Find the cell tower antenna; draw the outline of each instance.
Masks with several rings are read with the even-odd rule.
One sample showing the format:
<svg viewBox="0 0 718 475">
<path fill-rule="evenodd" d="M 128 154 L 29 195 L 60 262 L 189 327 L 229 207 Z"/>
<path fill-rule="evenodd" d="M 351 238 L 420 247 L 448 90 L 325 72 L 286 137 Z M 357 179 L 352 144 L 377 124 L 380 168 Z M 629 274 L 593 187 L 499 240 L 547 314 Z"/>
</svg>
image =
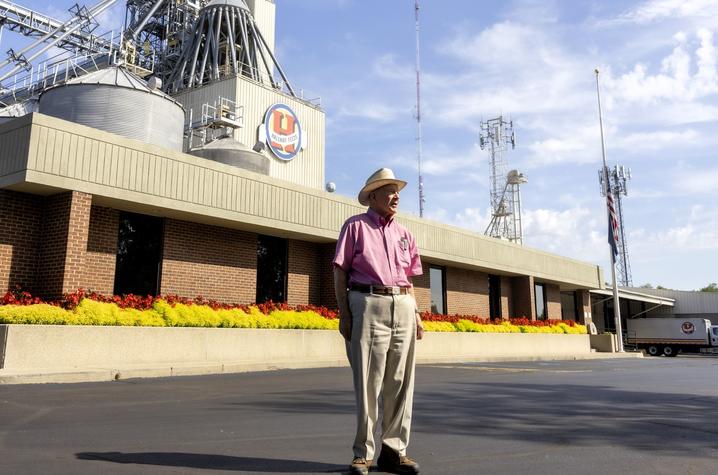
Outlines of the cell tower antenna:
<svg viewBox="0 0 718 475">
<path fill-rule="evenodd" d="M 622 286 L 632 287 L 632 279 L 623 214 L 622 196 L 627 196 L 627 183 L 631 178 L 631 170 L 621 165 L 616 165 L 612 169 L 606 168 L 599 171 L 599 182 L 601 186 L 601 194 L 605 197 L 608 189 L 612 195 L 617 208 L 618 232 L 619 235 L 617 240 L 618 254 L 616 261 L 619 283 Z M 606 177 L 608 177 L 609 183 L 608 187 L 605 185 Z"/>
<path fill-rule="evenodd" d="M 421 121 L 420 68 L 420 44 L 419 40 L 420 34 L 419 11 L 420 9 L 419 0 L 415 0 L 415 22 L 416 44 L 416 109 L 417 131 L 417 135 L 416 139 L 417 143 L 418 177 L 419 183 L 418 187 L 419 193 L 419 205 L 420 217 L 423 217 L 425 200 L 424 191 L 424 187 L 422 171 L 422 126 Z"/>
<path fill-rule="evenodd" d="M 524 175 L 516 170 L 507 171 L 507 162 L 505 155 L 509 145 L 514 149 L 516 141 L 512 120 L 506 121 L 500 114 L 499 117 L 480 122 L 480 148 L 488 150 L 490 161 L 490 200 L 492 212 L 492 218 L 484 233 L 489 236 L 508 240 L 522 245 L 523 235 L 521 220 L 520 185 L 528 181 Z"/>
</svg>

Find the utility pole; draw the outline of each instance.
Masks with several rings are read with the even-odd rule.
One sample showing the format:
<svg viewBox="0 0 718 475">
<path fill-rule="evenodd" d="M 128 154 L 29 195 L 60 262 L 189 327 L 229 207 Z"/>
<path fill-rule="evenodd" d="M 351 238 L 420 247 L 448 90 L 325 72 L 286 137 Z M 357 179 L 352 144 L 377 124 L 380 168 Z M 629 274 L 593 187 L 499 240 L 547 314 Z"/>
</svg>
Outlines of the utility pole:
<svg viewBox="0 0 718 475">
<path fill-rule="evenodd" d="M 416 45 L 416 111 L 417 129 L 416 134 L 419 183 L 418 187 L 419 195 L 419 205 L 420 217 L 423 217 L 425 200 L 424 191 L 424 187 L 422 171 L 422 126 L 421 121 L 420 68 L 420 35 L 419 12 L 420 8 L 419 4 L 419 0 L 415 0 L 415 23 Z"/>
<path fill-rule="evenodd" d="M 602 116 L 599 81 L 599 70 L 595 69 L 598 106 L 600 131 L 603 162 L 604 184 L 604 194 L 607 200 L 608 236 L 609 243 L 611 244 L 610 254 L 610 258 L 612 274 L 612 282 L 614 302 L 614 316 L 617 340 L 617 352 L 623 352 L 623 336 L 620 312 L 620 305 L 616 275 L 616 257 L 618 253 L 617 247 L 618 235 L 618 222 L 613 201 L 613 192 L 610 187 L 611 185 L 608 168 L 606 162 L 605 142 L 602 121 Z"/>
</svg>

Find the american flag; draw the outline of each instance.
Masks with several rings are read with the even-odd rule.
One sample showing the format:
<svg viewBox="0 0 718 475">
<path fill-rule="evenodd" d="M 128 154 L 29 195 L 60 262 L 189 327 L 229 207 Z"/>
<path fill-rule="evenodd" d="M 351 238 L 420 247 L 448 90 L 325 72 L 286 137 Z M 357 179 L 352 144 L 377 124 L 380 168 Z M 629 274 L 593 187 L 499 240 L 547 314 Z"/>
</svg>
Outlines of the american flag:
<svg viewBox="0 0 718 475">
<path fill-rule="evenodd" d="M 619 229 L 619 225 L 614 204 L 613 193 L 609 187 L 606 192 L 608 213 L 608 242 L 611 247 L 615 261 L 618 255 L 618 250 L 617 245 L 619 237 L 618 233 Z"/>
</svg>

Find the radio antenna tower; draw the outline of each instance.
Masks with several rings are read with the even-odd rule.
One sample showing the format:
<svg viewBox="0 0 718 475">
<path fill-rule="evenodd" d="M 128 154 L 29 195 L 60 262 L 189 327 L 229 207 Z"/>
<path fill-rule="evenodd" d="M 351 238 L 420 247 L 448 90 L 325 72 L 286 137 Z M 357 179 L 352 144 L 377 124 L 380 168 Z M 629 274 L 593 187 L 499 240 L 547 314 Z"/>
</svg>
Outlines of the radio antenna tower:
<svg viewBox="0 0 718 475">
<path fill-rule="evenodd" d="M 522 245 L 521 207 L 519 186 L 528 181 L 523 174 L 515 170 L 507 171 L 507 162 L 504 156 L 508 146 L 515 149 L 515 135 L 512 121 L 505 121 L 502 116 L 480 123 L 480 146 L 482 150 L 488 149 L 490 160 L 490 179 L 491 183 L 490 198 L 492 213 L 492 218 L 484 233 L 489 236 L 508 240 Z"/>
<path fill-rule="evenodd" d="M 603 170 L 599 170 L 599 182 L 601 186 L 601 194 L 605 197 L 608 189 L 612 195 L 617 208 L 618 230 L 619 238 L 617 242 L 618 256 L 616 262 L 618 273 L 618 279 L 621 286 L 632 287 L 632 278 L 627 245 L 627 239 L 624 224 L 624 220 L 622 208 L 622 196 L 627 196 L 627 183 L 631 178 L 631 170 L 621 165 L 616 165 L 612 170 L 605 166 Z M 609 181 L 608 188 L 605 182 L 607 176 Z"/>
<path fill-rule="evenodd" d="M 419 0 L 415 0 L 415 21 L 416 43 L 416 107 L 417 135 L 416 139 L 417 143 L 418 174 L 419 186 L 418 184 L 419 198 L 419 207 L 420 217 L 423 217 L 425 200 L 422 170 L 422 131 L 421 116 L 420 81 L 420 50 L 419 35 L 420 31 L 419 16 Z"/>
</svg>

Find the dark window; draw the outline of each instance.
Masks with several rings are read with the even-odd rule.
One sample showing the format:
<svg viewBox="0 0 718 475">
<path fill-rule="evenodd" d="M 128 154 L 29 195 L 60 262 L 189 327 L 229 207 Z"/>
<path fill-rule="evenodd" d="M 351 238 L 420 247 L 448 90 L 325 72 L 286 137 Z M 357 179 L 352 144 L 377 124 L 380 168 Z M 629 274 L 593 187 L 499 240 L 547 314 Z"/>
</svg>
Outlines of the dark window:
<svg viewBox="0 0 718 475">
<path fill-rule="evenodd" d="M 263 235 L 259 235 L 257 249 L 257 276 L 256 303 L 263 303 L 270 300 L 274 302 L 286 302 L 287 298 L 287 239 Z"/>
<path fill-rule="evenodd" d="M 576 321 L 578 313 L 577 305 L 576 292 L 574 291 L 566 291 L 561 293 L 561 314 L 563 320 L 572 320 Z"/>
<path fill-rule="evenodd" d="M 624 317 L 631 318 L 642 315 L 645 312 L 646 308 L 645 302 L 632 300 L 628 300 L 628 312 Z"/>
<path fill-rule="evenodd" d="M 539 320 L 543 320 L 547 319 L 547 305 L 546 298 L 545 285 L 540 283 L 535 283 L 535 300 L 536 318 Z"/>
<path fill-rule="evenodd" d="M 445 268 L 434 266 L 430 266 L 430 282 L 431 304 L 431 312 L 437 314 L 446 314 L 446 304 L 445 281 Z"/>
<path fill-rule="evenodd" d="M 128 294 L 145 295 L 157 295 L 159 291 L 159 285 L 162 255 L 163 229 L 163 219 L 145 215 L 130 213 L 120 213 L 118 243 L 115 272 L 114 293 L 118 295 Z"/>
<path fill-rule="evenodd" d="M 502 319 L 501 298 L 501 280 L 500 276 L 492 275 L 488 275 L 489 296 L 490 318 L 493 319 Z"/>
</svg>

